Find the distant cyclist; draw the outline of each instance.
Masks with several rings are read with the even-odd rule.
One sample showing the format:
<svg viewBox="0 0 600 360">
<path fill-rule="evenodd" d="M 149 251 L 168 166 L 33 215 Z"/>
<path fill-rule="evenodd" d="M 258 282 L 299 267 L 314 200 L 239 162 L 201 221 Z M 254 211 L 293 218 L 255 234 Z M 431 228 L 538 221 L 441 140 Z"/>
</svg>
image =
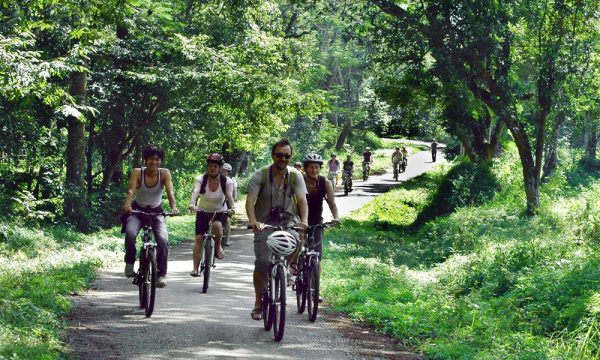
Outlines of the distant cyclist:
<svg viewBox="0 0 600 360">
<path fill-rule="evenodd" d="M 227 177 L 232 180 L 233 186 L 233 193 L 232 195 L 234 202 L 237 197 L 238 184 L 236 178 L 232 176 L 232 166 L 228 163 L 224 163 L 224 164 L 221 170 L 222 175 Z M 231 230 L 231 224 L 232 218 L 228 216 L 224 225 L 223 233 L 222 246 L 230 246 L 229 237 Z"/>
<path fill-rule="evenodd" d="M 198 271 L 203 245 L 203 239 L 204 235 L 208 230 L 208 225 L 212 219 L 212 231 L 215 236 L 215 246 L 216 256 L 219 260 L 224 258 L 224 252 L 221 245 L 223 233 L 223 225 L 226 221 L 226 217 L 230 216 L 234 213 L 233 186 L 232 180 L 221 174 L 221 168 L 224 163 L 223 156 L 217 153 L 213 153 L 208 156 L 207 161 L 207 173 L 196 178 L 189 205 L 189 211 L 199 210 L 196 213 L 195 232 L 196 234 L 193 252 L 193 269 L 190 276 L 198 276 Z M 199 197 L 198 206 L 195 205 Z"/>
<path fill-rule="evenodd" d="M 328 176 L 328 180 L 330 180 L 333 184 L 333 185 L 334 191 L 339 181 L 340 165 L 340 163 L 335 153 L 332 153 L 330 158 L 327 163 Z"/>
<path fill-rule="evenodd" d="M 400 147 L 396 147 L 394 152 L 392 154 L 392 161 L 394 169 L 398 169 L 397 168 L 403 159 L 404 156 L 402 150 L 401 152 Z"/>
<path fill-rule="evenodd" d="M 135 168 L 130 175 L 129 184 L 126 198 L 123 208 L 124 213 L 129 214 L 125 220 L 125 277 L 131 277 L 135 276 L 134 267 L 136 256 L 136 237 L 143 224 L 143 220 L 137 214 L 130 214 L 132 209 L 151 213 L 163 213 L 162 204 L 163 187 L 166 191 L 169 203 L 173 213 L 179 213 L 174 194 L 170 171 L 165 168 L 160 168 L 164 155 L 163 151 L 154 145 L 149 145 L 143 152 L 145 167 Z M 165 277 L 167 273 L 168 253 L 168 235 L 165 218 L 161 216 L 155 216 L 151 224 L 157 244 L 157 286 L 161 288 L 166 286 Z"/>
<path fill-rule="evenodd" d="M 294 169 L 295 167 L 298 171 L 303 172 L 302 165 L 302 163 L 298 161 L 294 163 Z"/>
<path fill-rule="evenodd" d="M 367 176 L 370 176 L 370 171 L 371 163 L 373 162 L 372 155 L 371 150 L 370 152 L 370 147 L 366 147 L 364 152 L 363 153 L 363 159 L 362 166 L 363 164 L 363 169 L 366 168 L 367 174 Z"/>
<path fill-rule="evenodd" d="M 406 166 L 407 164 L 409 154 L 406 148 L 406 147 L 403 146 L 401 151 L 403 156 L 403 161 L 404 159 Z"/>
<path fill-rule="evenodd" d="M 352 188 L 351 184 L 352 174 L 354 170 L 354 163 L 352 159 L 351 155 L 347 155 L 347 157 L 342 166 L 343 172 L 342 176 L 344 180 L 347 177 L 349 177 L 350 183 L 350 187 L 349 192 L 352 192 Z"/>
</svg>

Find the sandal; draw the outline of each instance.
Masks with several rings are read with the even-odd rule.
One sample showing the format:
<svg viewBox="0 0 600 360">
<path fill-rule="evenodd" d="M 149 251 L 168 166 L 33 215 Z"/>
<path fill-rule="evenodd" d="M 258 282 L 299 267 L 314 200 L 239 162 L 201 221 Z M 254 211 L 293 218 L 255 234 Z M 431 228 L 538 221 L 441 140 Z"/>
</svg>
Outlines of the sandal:
<svg viewBox="0 0 600 360">
<path fill-rule="evenodd" d="M 189 273 L 189 275 L 193 277 L 198 277 L 199 275 L 198 270 L 194 270 Z"/>
<path fill-rule="evenodd" d="M 254 308 L 251 313 L 251 316 L 253 320 L 258 320 L 256 321 L 262 320 L 262 309 L 259 307 L 255 308 Z"/>
<path fill-rule="evenodd" d="M 216 253 L 216 258 L 222 260 L 220 259 L 224 259 L 225 252 L 222 249 L 221 251 Z"/>
</svg>

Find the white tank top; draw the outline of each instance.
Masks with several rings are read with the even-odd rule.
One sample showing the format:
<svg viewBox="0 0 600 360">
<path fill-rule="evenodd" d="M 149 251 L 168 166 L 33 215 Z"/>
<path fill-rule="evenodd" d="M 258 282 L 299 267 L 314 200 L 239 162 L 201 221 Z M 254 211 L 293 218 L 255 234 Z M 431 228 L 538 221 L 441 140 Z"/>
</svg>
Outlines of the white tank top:
<svg viewBox="0 0 600 360">
<path fill-rule="evenodd" d="M 225 196 L 224 189 L 221 190 L 220 181 L 216 191 L 211 191 L 208 182 L 206 185 L 205 192 L 204 194 L 200 194 L 198 208 L 203 211 L 208 212 L 222 212 L 227 210 L 227 207 L 225 203 Z M 231 180 L 227 178 L 226 184 L 231 182 Z"/>
<path fill-rule="evenodd" d="M 160 168 L 158 170 L 158 177 L 157 182 L 153 187 L 148 187 L 145 182 L 145 173 L 146 167 L 141 167 L 141 182 L 140 187 L 136 189 L 135 198 L 136 203 L 143 207 L 150 207 L 154 208 L 160 206 L 162 202 L 163 188 L 161 183 Z"/>
</svg>

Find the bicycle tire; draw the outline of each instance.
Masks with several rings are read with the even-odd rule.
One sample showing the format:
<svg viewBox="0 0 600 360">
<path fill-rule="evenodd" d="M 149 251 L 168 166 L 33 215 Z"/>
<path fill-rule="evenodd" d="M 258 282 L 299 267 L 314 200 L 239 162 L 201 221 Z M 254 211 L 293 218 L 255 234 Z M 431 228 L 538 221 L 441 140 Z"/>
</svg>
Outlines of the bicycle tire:
<svg viewBox="0 0 600 360">
<path fill-rule="evenodd" d="M 305 279 L 304 272 L 304 266 L 302 265 L 304 262 L 304 257 L 298 259 L 298 275 L 296 278 L 295 287 L 296 285 L 296 293 L 297 307 L 298 313 L 303 314 L 305 310 L 306 302 L 306 293 L 305 291 L 306 287 L 304 279 Z"/>
<path fill-rule="evenodd" d="M 204 264 L 204 271 L 203 282 L 202 293 L 206 293 L 208 289 L 209 285 L 210 273 L 212 260 L 211 257 L 214 256 L 214 247 L 210 238 L 205 238 Z"/>
<path fill-rule="evenodd" d="M 262 314 L 264 329 L 267 331 L 271 330 L 272 326 L 272 322 L 273 318 L 270 310 L 271 306 L 271 303 L 269 295 L 270 291 L 270 285 L 267 285 L 267 289 L 262 293 Z"/>
<path fill-rule="evenodd" d="M 138 272 L 136 275 L 136 279 L 138 287 L 139 303 L 139 308 L 141 309 L 145 308 L 145 301 L 146 303 L 144 288 L 144 284 L 145 280 L 144 276 L 145 272 L 145 250 L 141 248 L 139 259 L 139 267 Z"/>
<path fill-rule="evenodd" d="M 309 272 L 309 279 L 307 285 L 307 304 L 309 319 L 309 321 L 314 322 L 316 321 L 318 309 L 319 300 L 320 284 L 320 263 L 318 257 L 312 257 L 310 261 Z"/>
<path fill-rule="evenodd" d="M 145 313 L 146 317 L 150 317 L 152 314 L 154 309 L 156 288 L 157 282 L 157 265 L 156 252 L 154 248 L 150 248 L 148 252 L 148 257 L 147 262 L 148 268 L 147 275 L 151 278 L 146 281 L 148 291 L 146 307 L 145 308 Z"/>
<path fill-rule="evenodd" d="M 280 265 L 277 269 L 275 280 L 275 288 L 273 294 L 274 301 L 273 302 L 273 332 L 275 341 L 280 342 L 283 337 L 285 328 L 286 302 L 286 273 L 284 267 Z"/>
</svg>

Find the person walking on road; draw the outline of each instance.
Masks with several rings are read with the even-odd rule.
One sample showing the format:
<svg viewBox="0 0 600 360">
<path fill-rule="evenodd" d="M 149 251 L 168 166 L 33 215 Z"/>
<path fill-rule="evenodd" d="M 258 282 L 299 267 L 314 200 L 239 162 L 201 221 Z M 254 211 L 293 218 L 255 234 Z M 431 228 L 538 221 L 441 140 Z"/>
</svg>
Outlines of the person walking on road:
<svg viewBox="0 0 600 360">
<path fill-rule="evenodd" d="M 221 168 L 224 163 L 223 156 L 217 153 L 208 155 L 207 162 L 208 171 L 202 176 L 197 177 L 194 184 L 189 205 L 189 211 L 196 211 L 195 234 L 195 242 L 193 252 L 193 268 L 190 275 L 195 277 L 199 275 L 198 271 L 203 245 L 203 238 L 208 229 L 209 224 L 212 219 L 212 231 L 215 236 L 215 246 L 216 256 L 219 260 L 224 258 L 224 252 L 221 245 L 223 233 L 223 225 L 230 216 L 234 214 L 233 185 L 232 180 L 221 174 Z M 195 205 L 199 197 L 198 206 Z"/>
<path fill-rule="evenodd" d="M 438 144 L 434 138 L 433 141 L 430 146 L 432 155 L 432 162 L 436 162 L 437 148 Z"/>
<path fill-rule="evenodd" d="M 163 187 L 166 191 L 169 203 L 173 213 L 178 214 L 170 171 L 165 168 L 160 168 L 165 153 L 154 145 L 150 145 L 142 152 L 146 167 L 134 168 L 130 176 L 128 189 L 123 208 L 124 213 L 125 241 L 125 268 L 124 272 L 126 277 L 131 277 L 135 276 L 134 267 L 136 256 L 136 237 L 143 225 L 143 220 L 137 214 L 130 214 L 132 209 L 151 213 L 163 213 L 162 204 Z M 167 273 L 168 255 L 168 233 L 164 216 L 155 216 L 153 220 L 152 227 L 157 244 L 157 287 L 161 288 L 166 286 L 165 277 Z"/>
<path fill-rule="evenodd" d="M 293 154 L 292 144 L 286 139 L 282 139 L 272 146 L 271 153 L 273 164 L 262 168 L 254 173 L 247 187 L 246 210 L 250 224 L 255 233 L 254 238 L 255 266 L 253 274 L 253 283 L 255 291 L 255 306 L 251 313 L 252 320 L 262 320 L 261 306 L 262 308 L 261 295 L 266 286 L 267 274 L 271 250 L 265 241 L 272 231 L 270 228 L 263 231 L 263 224 L 268 224 L 274 226 L 295 226 L 305 229 L 308 225 L 307 189 L 303 176 L 299 171 L 288 165 Z M 299 239 L 299 235 L 295 230 L 287 229 L 297 240 Z"/>
</svg>

